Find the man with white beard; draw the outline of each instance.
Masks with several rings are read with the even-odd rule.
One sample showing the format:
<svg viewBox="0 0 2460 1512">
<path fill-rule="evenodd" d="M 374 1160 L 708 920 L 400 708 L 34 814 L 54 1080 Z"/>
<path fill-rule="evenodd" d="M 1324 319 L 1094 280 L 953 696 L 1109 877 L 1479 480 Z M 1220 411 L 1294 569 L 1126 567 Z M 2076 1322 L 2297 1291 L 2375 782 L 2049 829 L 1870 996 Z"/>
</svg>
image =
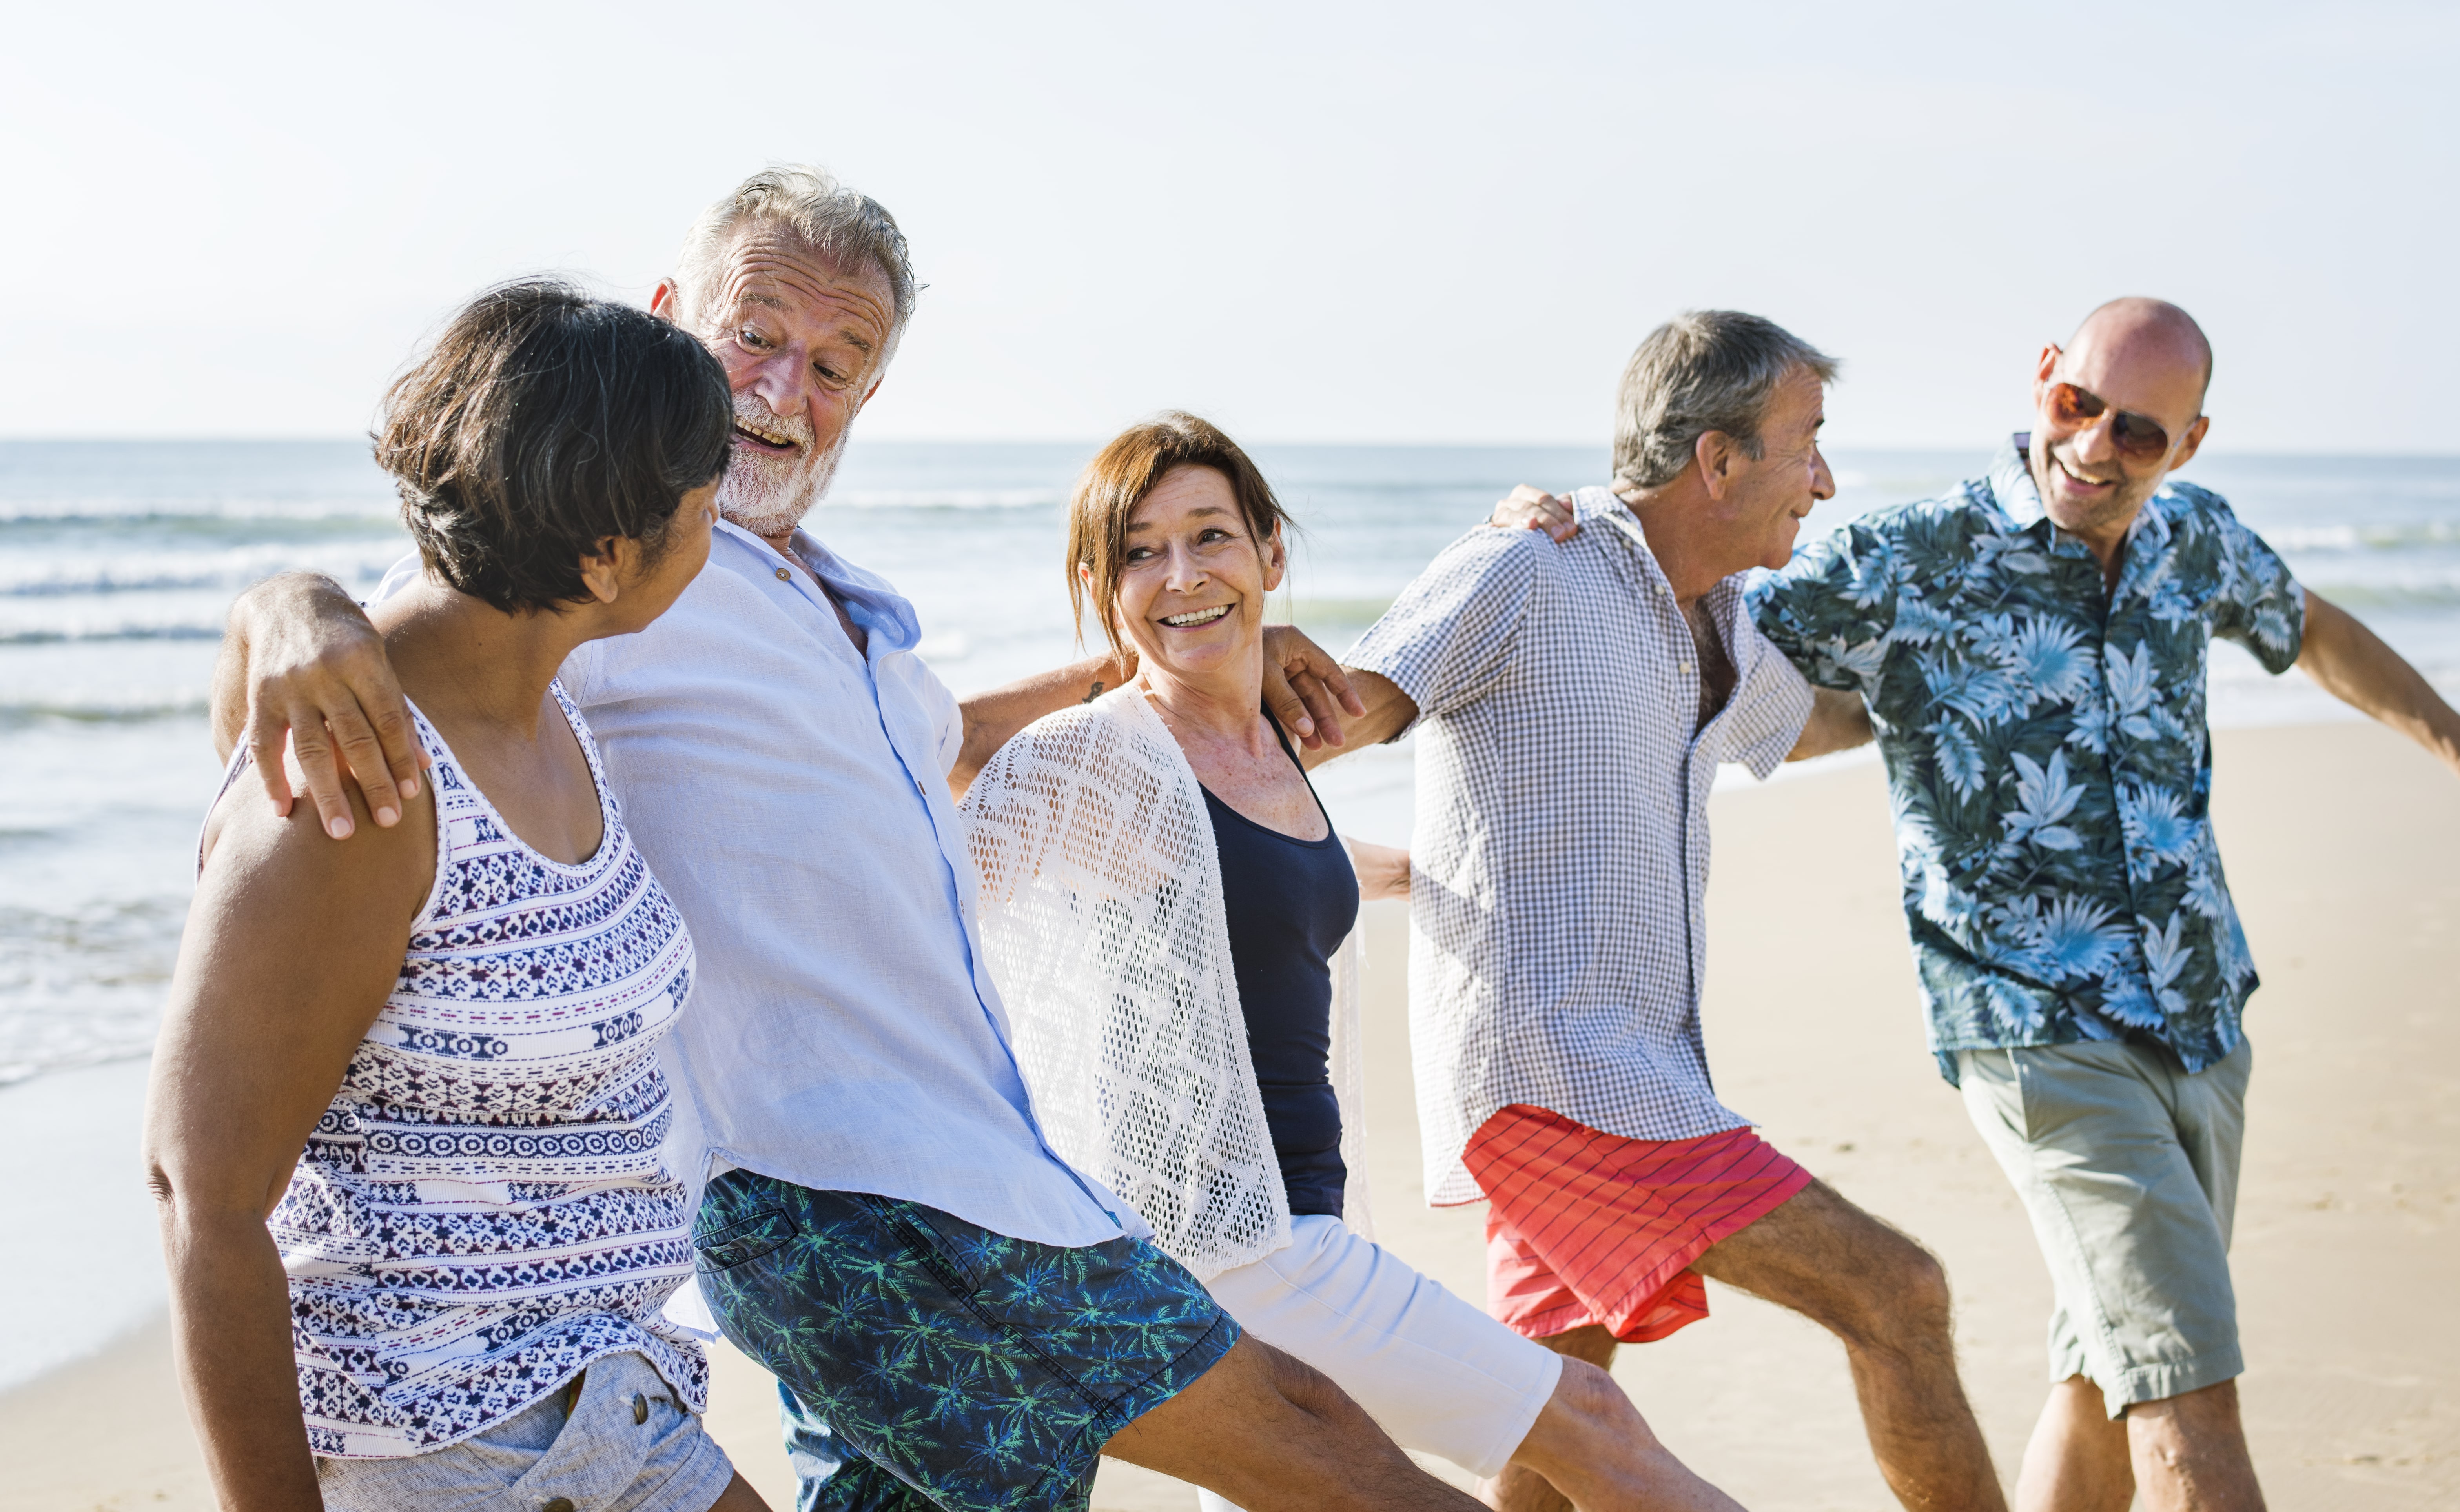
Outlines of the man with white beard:
<svg viewBox="0 0 2460 1512">
<path fill-rule="evenodd" d="M 920 630 L 910 603 L 800 528 L 893 354 L 917 292 L 902 236 L 883 208 L 814 169 L 774 169 L 753 177 L 702 217 L 651 308 L 700 334 L 729 371 L 739 419 L 709 566 L 648 632 L 606 641 L 564 663 L 561 682 L 592 724 L 633 835 L 697 937 L 703 980 L 675 1038 L 684 1168 L 709 1184 L 695 1236 L 701 1290 L 732 1339 L 781 1377 L 789 1442 L 809 1508 L 1082 1508 L 1101 1453 L 1196 1481 L 1241 1505 L 1466 1509 L 1475 1504 L 1417 1469 L 1330 1381 L 1242 1334 L 1191 1275 L 1145 1241 L 1128 1208 L 1050 1152 L 1020 1080 L 975 926 L 975 876 L 950 796 L 1017 727 L 1126 671 L 1092 661 L 960 705 L 914 653 Z M 394 823 L 417 778 L 402 704 L 364 615 L 328 579 L 294 577 L 263 585 L 235 604 L 217 686 L 217 738 L 249 741 L 276 803 L 288 805 L 285 731 L 330 834 L 348 836 L 350 811 L 334 766 L 339 750 L 379 825 Z M 1343 687 L 1328 657 L 1290 639 L 1273 656 Z M 574 960 L 562 969 L 620 979 L 627 963 Z M 1315 727 L 1284 685 L 1276 709 L 1295 727 Z"/>
</svg>

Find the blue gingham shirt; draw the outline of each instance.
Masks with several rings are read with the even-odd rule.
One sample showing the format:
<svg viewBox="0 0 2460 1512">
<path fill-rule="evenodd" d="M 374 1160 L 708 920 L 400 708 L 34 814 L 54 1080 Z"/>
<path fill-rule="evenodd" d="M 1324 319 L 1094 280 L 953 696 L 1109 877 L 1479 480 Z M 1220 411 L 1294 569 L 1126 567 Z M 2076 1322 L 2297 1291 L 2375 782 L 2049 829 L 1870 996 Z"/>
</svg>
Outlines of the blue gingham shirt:
<svg viewBox="0 0 2460 1512">
<path fill-rule="evenodd" d="M 2208 645 L 2216 636 L 2239 642 L 2277 675 L 2298 660 L 2304 597 L 2280 557 L 2211 491 L 2172 479 L 2146 503 L 2131 531 L 2114 590 L 2089 549 L 2046 517 L 2017 435 L 1987 473 L 1941 497 L 1877 511 L 1804 546 L 1785 570 L 1753 585 L 1750 603 L 1762 630 L 1814 683 L 1863 695 L 1887 765 L 1900 854 L 1904 904 L 1934 1049 L 1952 1082 L 1957 1050 L 2143 1037 L 2171 1048 L 2190 1072 L 2220 1060 L 2240 1042 L 2242 1005 L 2259 981 L 2223 874 L 2208 811 L 2211 769 L 2205 702 Z"/>
<path fill-rule="evenodd" d="M 1750 623 L 1737 577 L 1718 584 L 1705 599 L 1739 678 L 1723 710 L 1700 728 L 1701 683 L 1693 637 L 1636 517 L 1606 488 L 1574 494 L 1580 534 L 1559 547 L 1541 533 L 1477 528 L 1447 547 L 1347 655 L 1349 664 L 1387 676 L 1417 704 L 1410 1012 L 1430 1202 L 1474 1202 L 1481 1194 L 1459 1158 L 1475 1130 L 1503 1106 L 1527 1103 L 1624 1138 L 1679 1141 L 1748 1124 L 1717 1100 L 1707 1065 L 1699 1019 L 1709 853 L 1707 803 L 1719 763 L 1741 762 L 1764 779 L 1790 752 L 1812 708 L 1809 686 Z"/>
</svg>

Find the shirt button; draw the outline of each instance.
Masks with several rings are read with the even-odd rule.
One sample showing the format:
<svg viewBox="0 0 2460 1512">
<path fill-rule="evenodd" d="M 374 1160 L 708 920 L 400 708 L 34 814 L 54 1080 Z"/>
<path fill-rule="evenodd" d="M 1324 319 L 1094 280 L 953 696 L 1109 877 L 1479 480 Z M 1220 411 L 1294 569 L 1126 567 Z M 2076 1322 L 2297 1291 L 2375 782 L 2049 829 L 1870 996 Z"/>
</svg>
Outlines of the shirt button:
<svg viewBox="0 0 2460 1512">
<path fill-rule="evenodd" d="M 575 1503 L 568 1498 L 557 1497 L 541 1504 L 539 1512 L 576 1512 Z"/>
<path fill-rule="evenodd" d="M 1688 675 L 1693 672 L 1693 664 L 1687 662 L 1678 663 L 1678 669 L 1682 674 Z"/>
<path fill-rule="evenodd" d="M 787 568 L 782 566 L 775 569 L 775 576 L 779 581 L 791 581 L 791 571 Z"/>
<path fill-rule="evenodd" d="M 636 1424 L 645 1424 L 648 1416 L 648 1404 L 645 1395 L 636 1394 L 631 1403 L 633 1418 Z"/>
</svg>

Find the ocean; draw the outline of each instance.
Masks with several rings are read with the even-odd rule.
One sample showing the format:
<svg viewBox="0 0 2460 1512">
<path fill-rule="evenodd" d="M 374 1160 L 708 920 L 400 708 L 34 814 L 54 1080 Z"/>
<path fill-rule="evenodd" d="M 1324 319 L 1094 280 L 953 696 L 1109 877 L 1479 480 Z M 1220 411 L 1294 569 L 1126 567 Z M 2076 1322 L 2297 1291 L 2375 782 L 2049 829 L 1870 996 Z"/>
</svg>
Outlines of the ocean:
<svg viewBox="0 0 2460 1512">
<path fill-rule="evenodd" d="M 187 903 L 197 826 L 222 777 L 205 724 L 206 693 L 226 605 L 245 586 L 276 572 L 309 568 L 366 590 L 407 550 L 389 486 L 359 441 L 212 443 L 0 442 L 0 1197 L 13 1211 L 0 1245 L 0 1287 L 83 1295 L 124 1326 L 159 1305 L 159 1266 L 134 1252 L 79 1277 L 15 1218 L 38 1189 L 74 1203 L 90 1167 L 124 1206 L 133 1189 L 133 1090 L 153 1034 Z M 1076 655 L 1061 561 L 1064 497 L 1090 445 L 857 443 L 812 527 L 838 550 L 890 578 L 916 602 L 925 632 L 922 652 L 959 693 L 990 686 Z M 2460 459 L 2213 457 L 2185 474 L 2222 493 L 2309 585 L 2359 614 L 2448 692 L 2460 697 Z M 1603 448 L 1308 447 L 1259 448 L 1257 456 L 1303 529 L 1283 610 L 1334 651 L 1348 645 L 1430 557 L 1517 481 L 1565 489 L 1606 473 Z M 1833 452 L 1841 493 L 1808 522 L 1814 531 L 1877 506 L 1936 493 L 1987 462 L 1987 446 L 1965 452 Z M 1346 830 L 1393 842 L 1406 838 L 1410 777 L 1407 750 L 1378 750 L 1324 768 L 1325 795 Z M 2350 716 L 2300 675 L 2275 680 L 2227 646 L 2215 656 L 2214 720 L 2226 725 Z M 114 1332 L 90 1313 L 11 1345 L 0 1363 L 0 1386 Z M 144 1246 L 139 1194 L 116 1244 Z M 100 1143 L 94 1166 L 54 1142 Z"/>
</svg>

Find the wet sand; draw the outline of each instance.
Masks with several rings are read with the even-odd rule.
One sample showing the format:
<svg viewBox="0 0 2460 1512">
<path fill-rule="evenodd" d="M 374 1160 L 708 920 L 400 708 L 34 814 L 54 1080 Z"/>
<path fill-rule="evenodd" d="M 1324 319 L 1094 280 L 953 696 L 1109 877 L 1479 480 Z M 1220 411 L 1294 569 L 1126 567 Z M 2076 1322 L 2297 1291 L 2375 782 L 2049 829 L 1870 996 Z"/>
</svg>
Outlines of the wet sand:
<svg viewBox="0 0 2460 1512">
<path fill-rule="evenodd" d="M 2249 1013 L 2257 1058 L 2234 1266 L 2250 1369 L 2240 1386 L 2259 1467 L 2275 1508 L 2424 1509 L 2460 1503 L 2460 1311 L 2449 1294 L 2460 1218 L 2460 781 L 2387 731 L 2349 724 L 2220 732 L 2215 799 L 2224 856 L 2264 984 Z M 1722 1095 L 1823 1179 L 1936 1250 L 1956 1285 L 1964 1377 L 2004 1475 L 2010 1480 L 2043 1396 L 2048 1284 L 2020 1208 L 1922 1047 L 1879 769 L 1866 763 L 1718 796 L 1707 1034 Z M 1712 1317 L 1662 1343 L 1625 1350 L 1616 1371 L 1665 1441 L 1748 1505 L 1789 1512 L 1891 1507 L 1863 1443 L 1840 1350 L 1821 1332 L 1776 1310 L 1712 1286 Z M 208 1508 L 159 1324 L 0 1397 L 0 1509 Z M 1482 1301 L 1480 1209 L 1423 1207 L 1405 1040 L 1404 920 L 1395 905 L 1369 909 L 1370 1170 L 1384 1242 L 1456 1291 Z M 711 1426 L 774 1506 L 793 1505 L 767 1377 L 730 1351 L 719 1358 Z M 1188 1488 L 1130 1467 L 1106 1463 L 1093 1504 L 1116 1512 L 1193 1508 Z"/>
</svg>

